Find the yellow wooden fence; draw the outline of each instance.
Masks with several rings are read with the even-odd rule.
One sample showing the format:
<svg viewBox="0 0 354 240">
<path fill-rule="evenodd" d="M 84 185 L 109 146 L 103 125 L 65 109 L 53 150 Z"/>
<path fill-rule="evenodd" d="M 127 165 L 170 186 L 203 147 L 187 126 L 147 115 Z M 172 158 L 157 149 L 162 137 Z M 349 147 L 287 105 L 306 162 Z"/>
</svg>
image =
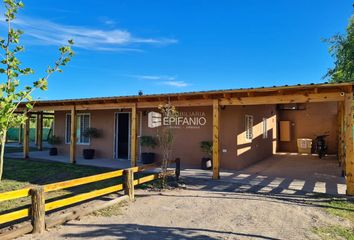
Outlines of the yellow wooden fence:
<svg viewBox="0 0 354 240">
<path fill-rule="evenodd" d="M 159 167 L 159 163 L 150 164 L 121 170 L 117 170 L 109 172 L 86 177 L 39 186 L 43 193 L 43 198 L 45 198 L 44 193 L 46 193 L 69 188 L 114 178 L 125 177 L 124 183 L 122 183 L 96 190 L 57 200 L 44 204 L 44 210 L 43 215 L 47 212 L 53 210 L 98 197 L 109 194 L 118 192 L 124 189 L 126 190 L 125 194 L 131 194 L 131 191 L 128 185 L 131 185 L 134 191 L 134 186 L 155 180 L 161 177 L 161 173 L 155 173 L 134 179 L 134 173 L 139 173 L 143 171 Z M 0 193 L 0 202 L 7 201 L 32 196 L 31 206 L 0 215 L 0 224 L 8 223 L 28 217 L 32 217 L 32 222 L 37 221 L 33 217 L 33 213 L 34 205 L 39 203 L 34 203 L 33 192 L 39 187 L 36 186 L 8 192 Z M 176 169 L 174 172 L 178 178 L 180 170 L 180 165 L 179 158 L 172 162 L 176 162 Z M 132 178 L 126 178 L 129 173 Z"/>
</svg>

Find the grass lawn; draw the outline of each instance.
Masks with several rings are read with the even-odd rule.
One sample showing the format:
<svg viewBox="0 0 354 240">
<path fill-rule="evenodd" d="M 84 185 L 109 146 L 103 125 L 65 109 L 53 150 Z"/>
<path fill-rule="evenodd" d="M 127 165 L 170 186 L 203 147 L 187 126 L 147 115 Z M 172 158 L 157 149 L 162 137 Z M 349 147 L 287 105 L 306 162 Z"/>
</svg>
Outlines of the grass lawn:
<svg viewBox="0 0 354 240">
<path fill-rule="evenodd" d="M 5 158 L 4 165 L 4 173 L 2 181 L 0 183 L 0 193 L 35 185 L 43 185 L 93 175 L 113 171 L 112 169 L 89 166 L 76 165 L 64 163 L 30 159 L 29 160 Z M 46 193 L 46 202 L 48 202 L 59 199 L 111 186 L 122 183 L 123 177 L 115 178 L 87 184 L 67 189 Z M 30 197 L 1 202 L 0 203 L 0 214 L 2 213 L 9 212 L 15 209 L 19 209 L 30 204 Z M 6 153 L 21 152 L 23 148 L 19 147 L 6 147 Z M 153 182 L 139 185 L 139 188 L 145 188 Z M 147 174 L 145 173 L 135 173 L 136 178 Z M 36 151 L 36 148 L 31 147 L 31 151 Z"/>
<path fill-rule="evenodd" d="M 324 204 L 326 210 L 329 214 L 346 220 L 350 222 L 351 227 L 347 227 L 334 225 L 326 226 L 320 228 L 316 228 L 314 231 L 323 239 L 329 240 L 332 239 L 341 239 L 354 240 L 354 201 L 347 200 L 341 199 L 339 200 L 334 200 L 330 202 Z"/>
<path fill-rule="evenodd" d="M 17 159 L 5 159 L 4 166 L 4 174 L 3 179 L 0 183 L 0 194 L 3 192 L 14 190 L 33 185 L 41 185 L 73 179 L 86 176 L 112 171 L 112 169 L 103 168 L 68 164 L 56 162 L 51 162 Z M 72 195 L 114 185 L 122 182 L 122 178 L 115 178 L 71 188 L 48 193 L 46 197 L 46 201 L 60 198 L 64 196 L 66 197 Z M 30 203 L 30 198 L 25 198 L 1 202 L 0 203 L 0 212 L 2 212 L 19 207 L 24 206 Z"/>
</svg>

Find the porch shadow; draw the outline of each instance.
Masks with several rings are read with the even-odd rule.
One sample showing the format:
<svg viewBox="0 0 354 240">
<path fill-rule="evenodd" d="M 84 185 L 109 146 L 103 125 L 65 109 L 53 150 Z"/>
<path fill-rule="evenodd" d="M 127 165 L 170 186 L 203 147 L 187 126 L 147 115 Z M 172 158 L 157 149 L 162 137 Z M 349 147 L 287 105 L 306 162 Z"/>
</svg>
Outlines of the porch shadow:
<svg viewBox="0 0 354 240">
<path fill-rule="evenodd" d="M 252 165 L 244 169 L 235 171 L 229 170 L 221 170 L 220 174 L 221 178 L 213 188 L 220 189 L 222 185 L 229 184 L 226 191 L 237 191 L 275 195 L 280 194 L 300 195 L 317 194 L 324 194 L 338 197 L 345 196 L 346 188 L 345 180 L 341 175 L 341 170 L 338 166 L 338 160 L 333 156 L 327 156 L 323 159 L 319 159 L 317 156 L 287 155 L 273 155 L 273 156 Z M 211 179 L 212 172 L 198 169 L 184 169 L 181 175 L 191 179 L 191 184 L 196 180 L 200 179 L 207 180 Z M 205 185 L 200 187 L 206 189 L 210 187 Z"/>
</svg>

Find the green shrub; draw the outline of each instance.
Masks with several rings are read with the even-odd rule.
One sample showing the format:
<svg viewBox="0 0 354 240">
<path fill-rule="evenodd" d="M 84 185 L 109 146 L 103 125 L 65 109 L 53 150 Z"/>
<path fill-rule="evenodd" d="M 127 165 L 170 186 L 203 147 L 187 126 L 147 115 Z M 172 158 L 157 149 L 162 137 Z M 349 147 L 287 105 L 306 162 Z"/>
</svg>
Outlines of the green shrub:
<svg viewBox="0 0 354 240">
<path fill-rule="evenodd" d="M 146 147 L 149 148 L 154 149 L 158 144 L 157 138 L 152 136 L 141 136 L 140 139 L 140 143 L 142 147 Z"/>
</svg>

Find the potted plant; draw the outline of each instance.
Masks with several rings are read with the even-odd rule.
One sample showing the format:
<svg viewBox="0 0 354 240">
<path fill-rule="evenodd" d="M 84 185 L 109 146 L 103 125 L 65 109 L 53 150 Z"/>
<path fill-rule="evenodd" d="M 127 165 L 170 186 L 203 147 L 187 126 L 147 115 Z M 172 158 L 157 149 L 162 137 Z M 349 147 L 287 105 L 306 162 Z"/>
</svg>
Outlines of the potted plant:
<svg viewBox="0 0 354 240">
<path fill-rule="evenodd" d="M 141 136 L 140 139 L 140 143 L 141 147 L 143 147 L 153 149 L 157 146 L 157 140 L 155 137 L 149 136 Z M 155 160 L 155 153 L 153 152 L 142 152 L 141 155 L 141 160 L 143 164 L 149 164 L 154 162 Z"/>
<path fill-rule="evenodd" d="M 58 154 L 58 151 L 56 147 L 54 146 L 57 145 L 61 144 L 61 140 L 60 137 L 53 135 L 48 138 L 48 143 L 52 145 L 52 146 L 49 150 L 49 154 L 50 156 L 54 156 Z"/>
<path fill-rule="evenodd" d="M 88 128 L 84 131 L 83 135 L 84 137 L 91 138 L 99 138 L 101 135 L 98 129 L 94 128 Z M 83 158 L 86 159 L 93 159 L 95 155 L 95 149 L 89 148 L 87 149 L 83 149 Z"/>
<path fill-rule="evenodd" d="M 213 142 L 211 141 L 203 141 L 201 142 L 200 143 L 200 147 L 202 151 L 205 155 L 202 159 L 201 162 L 201 168 L 205 170 L 208 170 L 212 168 L 212 158 L 213 146 Z"/>
</svg>

